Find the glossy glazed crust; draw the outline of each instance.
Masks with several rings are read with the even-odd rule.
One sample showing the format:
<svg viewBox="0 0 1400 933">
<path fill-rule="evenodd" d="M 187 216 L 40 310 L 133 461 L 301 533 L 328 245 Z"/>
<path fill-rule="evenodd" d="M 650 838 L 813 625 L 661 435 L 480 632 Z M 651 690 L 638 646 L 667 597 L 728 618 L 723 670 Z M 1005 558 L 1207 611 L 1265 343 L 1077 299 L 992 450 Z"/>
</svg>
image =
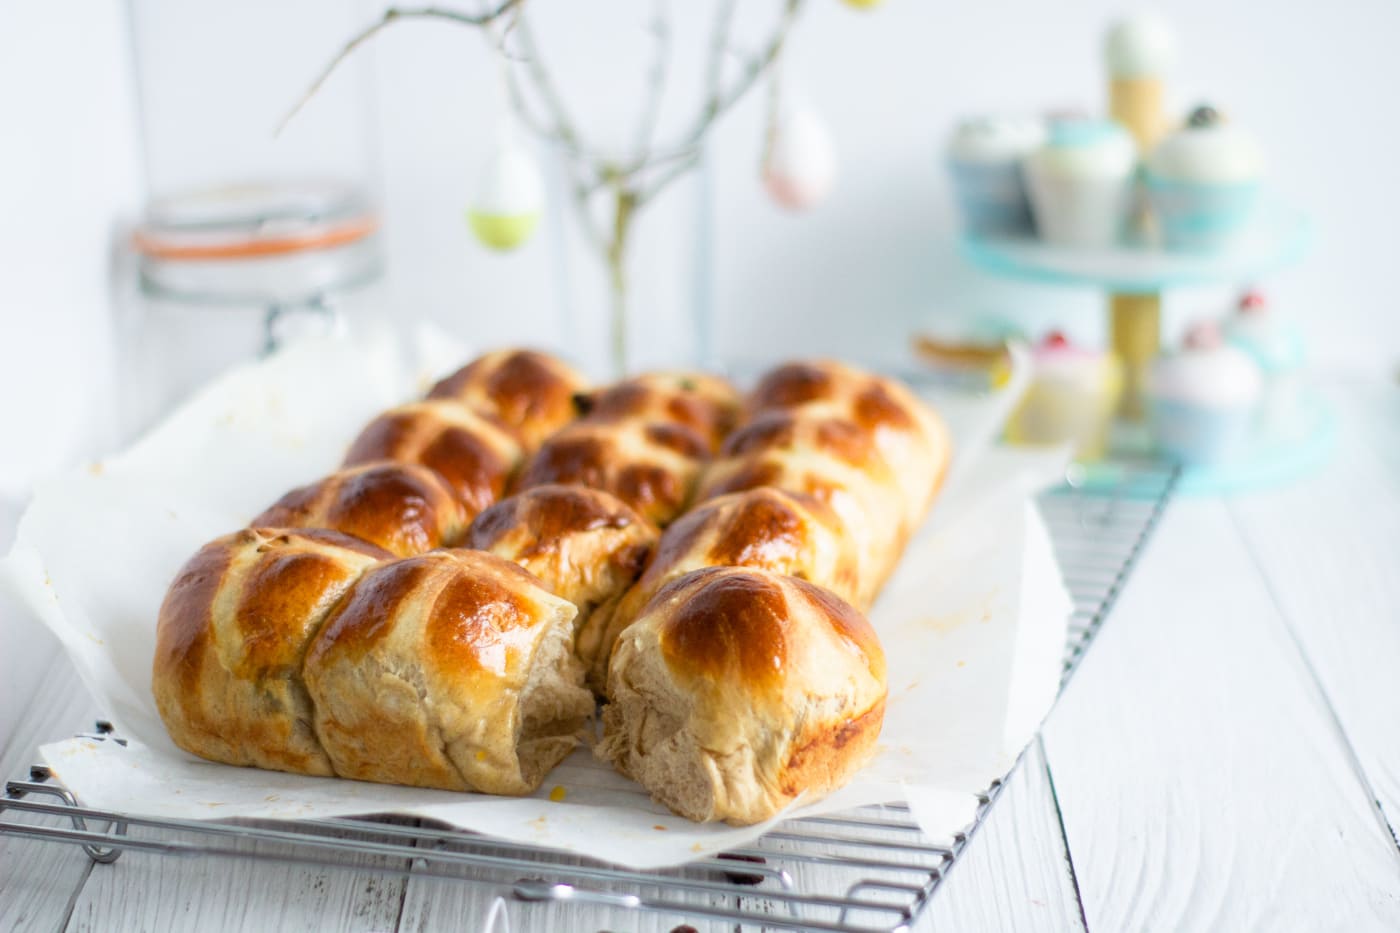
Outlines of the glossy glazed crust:
<svg viewBox="0 0 1400 933">
<path fill-rule="evenodd" d="M 787 363 L 768 372 L 745 400 L 746 424 L 767 412 L 781 411 L 838 420 L 868 435 L 900 484 L 905 503 L 915 523 L 925 515 L 943 481 L 951 455 L 951 439 L 946 425 L 940 416 L 903 384 L 830 359 Z"/>
<path fill-rule="evenodd" d="M 740 397 L 736 389 L 726 380 L 704 373 L 683 371 L 641 374 L 600 389 L 581 400 L 585 413 L 591 419 L 599 422 L 628 420 L 679 425 L 693 432 L 702 439 L 709 453 L 715 452 L 736 423 L 740 408 Z"/>
<path fill-rule="evenodd" d="M 254 527 L 298 528 L 324 528 L 343 532 L 376 545 L 402 558 L 458 543 L 466 531 L 465 508 L 437 472 L 417 464 L 386 461 L 344 468 L 317 482 L 290 491 L 251 522 Z"/>
<path fill-rule="evenodd" d="M 523 468 L 515 489 L 522 491 L 546 484 L 574 485 L 603 490 L 618 498 L 654 525 L 665 526 L 683 511 L 691 500 L 700 471 L 709 454 L 705 442 L 690 429 L 677 424 L 629 419 L 604 419 L 591 417 L 572 423 L 550 438 Z"/>
<path fill-rule="evenodd" d="M 207 544 L 180 570 L 160 609 L 151 687 L 166 730 L 178 746 L 198 756 L 230 764 L 317 775 L 331 775 L 331 766 L 313 730 L 310 702 L 300 675 L 305 649 L 335 605 L 364 571 L 392 555 L 364 541 L 333 531 L 254 528 L 227 535 Z"/>
<path fill-rule="evenodd" d="M 411 403 L 385 412 L 371 422 L 352 444 L 344 461 L 348 467 L 384 460 L 416 463 L 434 470 L 447 482 L 471 518 L 500 498 L 523 457 L 523 449 L 514 435 L 501 424 L 458 403 L 446 399 Z"/>
<path fill-rule="evenodd" d="M 434 385 L 427 398 L 455 400 L 493 417 L 518 434 L 527 452 L 533 451 L 548 437 L 577 416 L 575 396 L 586 391 L 588 385 L 583 376 L 558 358 L 534 350 L 514 349 L 493 352 L 480 357 Z"/>
<path fill-rule="evenodd" d="M 752 568 L 721 567 L 695 571 L 666 584 L 616 643 L 609 675 L 610 704 L 604 709 L 604 738 L 597 753 L 648 788 L 655 799 L 690 819 L 748 824 L 770 818 L 798 798 L 809 803 L 843 784 L 869 759 L 882 724 L 886 690 L 884 657 L 871 626 L 858 612 L 825 589 L 794 578 Z"/>
<path fill-rule="evenodd" d="M 589 684 L 600 690 L 606 682 L 606 666 L 618 634 L 636 619 L 646 604 L 668 582 L 695 570 L 718 566 L 756 567 L 818 583 L 847 600 L 856 599 L 859 568 L 854 545 L 836 514 L 817 498 L 767 487 L 717 497 L 697 506 L 668 528 L 643 575 L 616 604 L 603 607 L 580 625 L 576 649 L 588 670 Z"/>
<path fill-rule="evenodd" d="M 515 564 L 479 550 L 443 550 L 378 566 L 364 575 L 332 613 L 307 651 L 303 676 L 315 709 L 316 731 L 337 775 L 369 781 L 519 795 L 535 790 L 545 774 L 575 746 L 578 732 L 593 708 L 592 696 L 580 686 L 583 674 L 569 648 L 574 606 L 544 590 L 536 579 Z"/>
<path fill-rule="evenodd" d="M 573 603 L 579 611 L 573 623 L 576 632 L 599 606 L 617 599 L 637 578 L 656 544 L 660 532 L 637 512 L 609 493 L 578 486 L 542 485 L 503 500 L 479 515 L 470 528 L 465 545 L 515 562 L 539 579 L 548 591 Z"/>
<path fill-rule="evenodd" d="M 880 461 L 877 468 L 866 469 L 852 463 L 836 451 L 803 440 L 810 432 L 798 431 L 793 443 L 778 443 L 714 461 L 705 472 L 697 497 L 701 501 L 736 492 L 768 487 L 812 497 L 837 514 L 844 536 L 851 542 L 857 564 L 857 578 L 852 601 L 863 609 L 870 606 L 901 554 L 913 525 L 893 472 Z"/>
</svg>

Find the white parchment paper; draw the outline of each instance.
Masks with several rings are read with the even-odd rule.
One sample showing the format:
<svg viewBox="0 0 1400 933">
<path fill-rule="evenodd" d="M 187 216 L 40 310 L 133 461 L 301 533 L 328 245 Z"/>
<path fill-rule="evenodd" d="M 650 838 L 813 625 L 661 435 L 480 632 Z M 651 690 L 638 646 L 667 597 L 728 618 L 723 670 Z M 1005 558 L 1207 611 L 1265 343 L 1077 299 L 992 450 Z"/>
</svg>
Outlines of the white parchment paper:
<svg viewBox="0 0 1400 933">
<path fill-rule="evenodd" d="M 749 842 L 766 828 L 694 824 L 651 802 L 641 789 L 580 749 L 552 773 L 534 797 L 514 799 L 299 776 L 226 766 L 196 759 L 175 748 L 159 721 L 149 687 L 156 615 L 166 588 L 183 562 L 205 541 L 239 527 L 283 492 L 332 470 L 357 430 L 378 411 L 420 392 L 429 378 L 470 355 L 438 334 L 400 342 L 382 333 L 373 338 L 306 342 L 216 380 L 126 453 L 39 484 L 0 576 L 62 642 L 85 683 L 130 744 L 74 738 L 43 747 L 43 759 L 85 805 L 144 815 L 202 819 L 323 817 L 376 812 L 418 815 L 522 843 L 551 847 L 640 868 L 675 864 Z M 937 399 L 949 419 L 959 451 L 934 517 L 913 542 L 871 616 L 887 653 L 890 693 L 878 754 L 852 783 L 828 799 L 790 810 L 788 815 L 828 811 L 863 803 L 906 800 L 920 823 L 933 837 L 948 837 L 972 820 L 977 792 L 1008 769 L 1055 697 L 1071 605 L 1031 495 L 1063 475 L 1063 453 L 1019 454 L 988 447 L 1022 383 L 1016 378 L 1008 391 L 983 400 Z"/>
</svg>

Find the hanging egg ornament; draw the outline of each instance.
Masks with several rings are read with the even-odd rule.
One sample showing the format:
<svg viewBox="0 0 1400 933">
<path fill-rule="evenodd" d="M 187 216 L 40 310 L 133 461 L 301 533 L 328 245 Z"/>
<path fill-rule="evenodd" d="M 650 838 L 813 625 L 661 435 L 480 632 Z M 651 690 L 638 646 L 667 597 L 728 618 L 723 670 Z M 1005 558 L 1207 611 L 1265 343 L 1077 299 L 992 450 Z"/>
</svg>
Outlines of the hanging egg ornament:
<svg viewBox="0 0 1400 933">
<path fill-rule="evenodd" d="M 781 206 L 794 210 L 808 209 L 818 204 L 827 197 L 834 185 L 837 173 L 836 153 L 830 134 L 821 118 L 811 108 L 796 109 L 778 121 L 763 169 L 764 183 L 771 197 Z"/>
<path fill-rule="evenodd" d="M 512 134 L 504 134 L 498 140 L 484 168 L 476 198 L 467 213 L 470 227 L 482 244 L 494 250 L 507 251 L 516 249 L 529 239 L 538 225 L 542 213 L 544 185 L 537 163 L 530 151 Z"/>
</svg>

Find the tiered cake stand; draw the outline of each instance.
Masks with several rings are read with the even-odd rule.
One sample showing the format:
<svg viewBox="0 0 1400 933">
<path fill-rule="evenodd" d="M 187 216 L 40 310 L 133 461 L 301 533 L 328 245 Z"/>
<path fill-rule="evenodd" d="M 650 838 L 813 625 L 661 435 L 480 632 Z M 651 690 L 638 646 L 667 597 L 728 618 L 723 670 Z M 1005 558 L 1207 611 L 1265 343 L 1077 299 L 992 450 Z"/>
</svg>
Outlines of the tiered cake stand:
<svg viewBox="0 0 1400 933">
<path fill-rule="evenodd" d="M 1076 478 L 1088 487 L 1113 485 L 1119 478 L 1114 461 L 1155 456 L 1144 417 L 1142 389 L 1145 370 L 1160 351 L 1160 309 L 1162 292 L 1174 287 L 1208 285 L 1249 286 L 1302 259 L 1310 239 L 1309 224 L 1301 212 L 1267 200 L 1259 205 L 1255 222 L 1227 251 L 1203 253 L 1169 251 L 1147 240 L 1110 248 L 1075 248 L 1050 245 L 1031 237 L 963 237 L 962 252 L 973 264 L 994 275 L 1031 282 L 1101 288 L 1108 295 L 1110 344 L 1124 363 L 1126 392 L 1113 435 L 1112 455 L 1104 461 L 1077 465 Z M 1315 390 L 1305 386 L 1299 392 L 1296 411 L 1286 432 L 1261 428 L 1245 454 L 1227 464 L 1183 467 L 1179 491 L 1205 493 L 1229 492 L 1292 480 L 1324 464 L 1333 446 L 1336 421 Z"/>
</svg>

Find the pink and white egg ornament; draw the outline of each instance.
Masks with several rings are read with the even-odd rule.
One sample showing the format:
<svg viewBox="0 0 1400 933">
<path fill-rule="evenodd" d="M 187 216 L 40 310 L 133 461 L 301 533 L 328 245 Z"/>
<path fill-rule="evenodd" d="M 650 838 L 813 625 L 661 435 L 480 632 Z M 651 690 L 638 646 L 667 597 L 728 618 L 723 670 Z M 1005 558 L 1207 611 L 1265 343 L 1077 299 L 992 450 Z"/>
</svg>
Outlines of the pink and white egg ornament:
<svg viewBox="0 0 1400 933">
<path fill-rule="evenodd" d="M 776 203 L 791 210 L 805 210 L 820 204 L 831 192 L 837 178 L 837 158 L 831 135 L 822 119 L 811 109 L 803 106 L 780 118 L 774 130 L 762 171 L 765 188 Z"/>
</svg>

